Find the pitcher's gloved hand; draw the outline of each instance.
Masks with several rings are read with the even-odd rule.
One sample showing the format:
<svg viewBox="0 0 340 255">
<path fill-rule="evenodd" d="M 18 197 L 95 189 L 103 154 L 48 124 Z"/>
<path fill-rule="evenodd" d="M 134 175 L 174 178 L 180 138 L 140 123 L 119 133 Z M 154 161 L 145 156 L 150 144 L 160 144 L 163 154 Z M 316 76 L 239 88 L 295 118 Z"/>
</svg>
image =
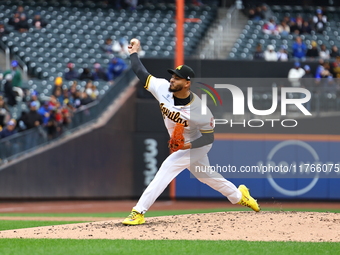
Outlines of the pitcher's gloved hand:
<svg viewBox="0 0 340 255">
<path fill-rule="evenodd" d="M 180 123 L 176 123 L 176 124 L 170 139 L 168 143 L 170 148 L 171 152 L 174 152 L 179 150 L 183 148 L 185 139 L 183 134 L 184 132 L 184 125 Z"/>
</svg>

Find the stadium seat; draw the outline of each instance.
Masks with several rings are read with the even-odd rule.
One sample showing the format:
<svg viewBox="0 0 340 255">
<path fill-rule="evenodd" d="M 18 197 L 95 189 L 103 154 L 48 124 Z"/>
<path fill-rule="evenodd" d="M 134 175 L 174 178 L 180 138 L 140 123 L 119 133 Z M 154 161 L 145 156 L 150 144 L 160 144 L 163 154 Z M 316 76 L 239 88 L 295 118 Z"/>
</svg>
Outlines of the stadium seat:
<svg viewBox="0 0 340 255">
<path fill-rule="evenodd" d="M 173 38 L 176 26 L 174 21 L 175 7 L 171 4 L 161 5 L 139 6 L 136 11 L 115 10 L 107 7 L 101 1 L 64 1 L 30 0 L 25 2 L 25 11 L 31 17 L 36 11 L 40 11 L 41 15 L 48 23 L 46 27 L 38 30 L 32 28 L 26 33 L 21 34 L 9 27 L 10 34 L 2 37 L 2 41 L 11 49 L 11 53 L 20 57 L 27 64 L 30 75 L 34 77 L 34 84 L 29 82 L 28 86 L 39 91 L 43 96 L 48 96 L 51 90 L 37 81 L 40 77 L 46 81 L 53 82 L 53 78 L 63 74 L 66 63 L 71 62 L 81 66 L 85 63 L 91 65 L 99 61 L 105 69 L 111 57 L 103 54 L 101 47 L 108 36 L 118 41 L 121 37 L 130 38 L 134 36 L 143 40 L 147 38 L 151 43 L 142 46 L 147 56 L 173 57 L 175 42 Z M 195 50 L 199 42 L 217 15 L 217 8 L 206 6 L 186 6 L 186 17 L 201 18 L 201 23 L 185 23 L 185 55 L 190 56 Z M 0 18 L 6 23 L 9 19 L 17 5 L 22 3 L 17 0 L 0 2 Z M 244 29 L 253 29 L 250 25 Z M 106 91 L 102 86 L 101 93 Z M 260 34 L 255 32 L 250 34 Z"/>
</svg>

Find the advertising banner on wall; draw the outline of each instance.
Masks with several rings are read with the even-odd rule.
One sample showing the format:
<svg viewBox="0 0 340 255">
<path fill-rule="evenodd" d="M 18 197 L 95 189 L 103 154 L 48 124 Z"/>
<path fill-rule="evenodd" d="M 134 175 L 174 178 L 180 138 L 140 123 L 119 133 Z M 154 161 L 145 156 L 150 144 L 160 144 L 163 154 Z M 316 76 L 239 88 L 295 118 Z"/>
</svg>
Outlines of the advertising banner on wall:
<svg viewBox="0 0 340 255">
<path fill-rule="evenodd" d="M 139 197 L 150 183 L 153 179 L 157 172 L 161 164 L 168 155 L 169 153 L 167 146 L 168 137 L 166 133 L 152 133 L 142 132 L 140 133 L 136 133 L 134 139 L 134 155 L 133 182 L 133 196 Z M 166 190 L 161 196 L 169 197 L 168 190 Z"/>
<path fill-rule="evenodd" d="M 199 95 L 201 107 L 192 107 L 191 116 L 201 115 L 201 120 L 211 113 L 214 117 L 215 142 L 208 154 L 210 165 L 197 165 L 193 161 L 190 168 L 192 175 L 188 171 L 183 173 L 177 178 L 176 195 L 180 197 L 223 197 L 209 187 L 194 180 L 194 175 L 203 172 L 218 172 L 222 178 L 227 178 L 237 185 L 243 183 L 252 190 L 252 194 L 258 198 L 282 198 L 296 199 L 300 198 L 321 199 L 340 199 L 340 193 L 336 188 L 340 183 L 340 133 L 336 127 L 322 122 L 323 116 L 336 121 L 339 117 L 340 104 L 338 80 L 331 77 L 319 77 L 321 78 L 261 79 L 197 79 L 193 82 L 192 90 Z M 301 68 L 296 64 L 295 69 Z"/>
<path fill-rule="evenodd" d="M 254 136 L 254 140 L 241 140 L 219 139 L 215 141 L 214 145 L 209 153 L 211 171 L 217 171 L 225 178 L 231 181 L 236 185 L 244 183 L 252 190 L 252 194 L 256 197 L 270 199 L 275 198 L 296 199 L 300 198 L 321 199 L 340 199 L 340 192 L 338 188 L 340 184 L 340 160 L 339 156 L 340 148 L 340 141 L 329 141 L 275 140 L 260 140 L 265 138 L 260 137 L 256 140 Z M 187 170 L 177 178 L 177 191 L 176 195 L 179 197 L 213 197 L 217 198 L 224 197 L 206 185 L 198 182 Z M 192 185 L 189 193 L 187 192 L 190 185 Z M 218 133 L 219 138 L 224 136 Z"/>
</svg>

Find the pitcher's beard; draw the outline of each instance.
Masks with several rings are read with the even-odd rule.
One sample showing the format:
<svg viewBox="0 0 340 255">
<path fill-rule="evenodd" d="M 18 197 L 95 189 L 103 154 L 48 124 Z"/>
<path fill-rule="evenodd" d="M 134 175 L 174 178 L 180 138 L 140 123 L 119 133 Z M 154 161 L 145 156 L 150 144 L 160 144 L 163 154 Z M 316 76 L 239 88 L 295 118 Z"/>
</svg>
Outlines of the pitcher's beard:
<svg viewBox="0 0 340 255">
<path fill-rule="evenodd" d="M 182 86 L 174 87 L 172 88 L 170 84 L 168 91 L 169 89 L 169 92 L 176 92 L 182 90 Z"/>
</svg>

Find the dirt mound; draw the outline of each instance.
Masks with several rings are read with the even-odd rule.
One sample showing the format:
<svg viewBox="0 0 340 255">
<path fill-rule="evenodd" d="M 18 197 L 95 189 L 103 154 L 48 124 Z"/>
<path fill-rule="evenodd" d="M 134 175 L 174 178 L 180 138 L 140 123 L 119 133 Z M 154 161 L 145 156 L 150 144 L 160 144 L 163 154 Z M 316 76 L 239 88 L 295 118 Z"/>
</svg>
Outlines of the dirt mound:
<svg viewBox="0 0 340 255">
<path fill-rule="evenodd" d="M 183 215 L 147 218 L 147 224 L 136 226 L 125 226 L 121 224 L 121 220 L 102 221 L 98 222 L 53 226 L 14 230 L 0 231 L 0 238 L 60 238 L 83 239 L 179 239 L 192 240 L 196 239 L 205 240 L 238 240 L 261 241 L 308 241 L 321 242 L 325 241 L 336 242 L 340 242 L 340 215 L 335 213 L 299 212 L 270 212 L 266 211 L 261 213 L 249 212 L 229 212 Z"/>
</svg>

